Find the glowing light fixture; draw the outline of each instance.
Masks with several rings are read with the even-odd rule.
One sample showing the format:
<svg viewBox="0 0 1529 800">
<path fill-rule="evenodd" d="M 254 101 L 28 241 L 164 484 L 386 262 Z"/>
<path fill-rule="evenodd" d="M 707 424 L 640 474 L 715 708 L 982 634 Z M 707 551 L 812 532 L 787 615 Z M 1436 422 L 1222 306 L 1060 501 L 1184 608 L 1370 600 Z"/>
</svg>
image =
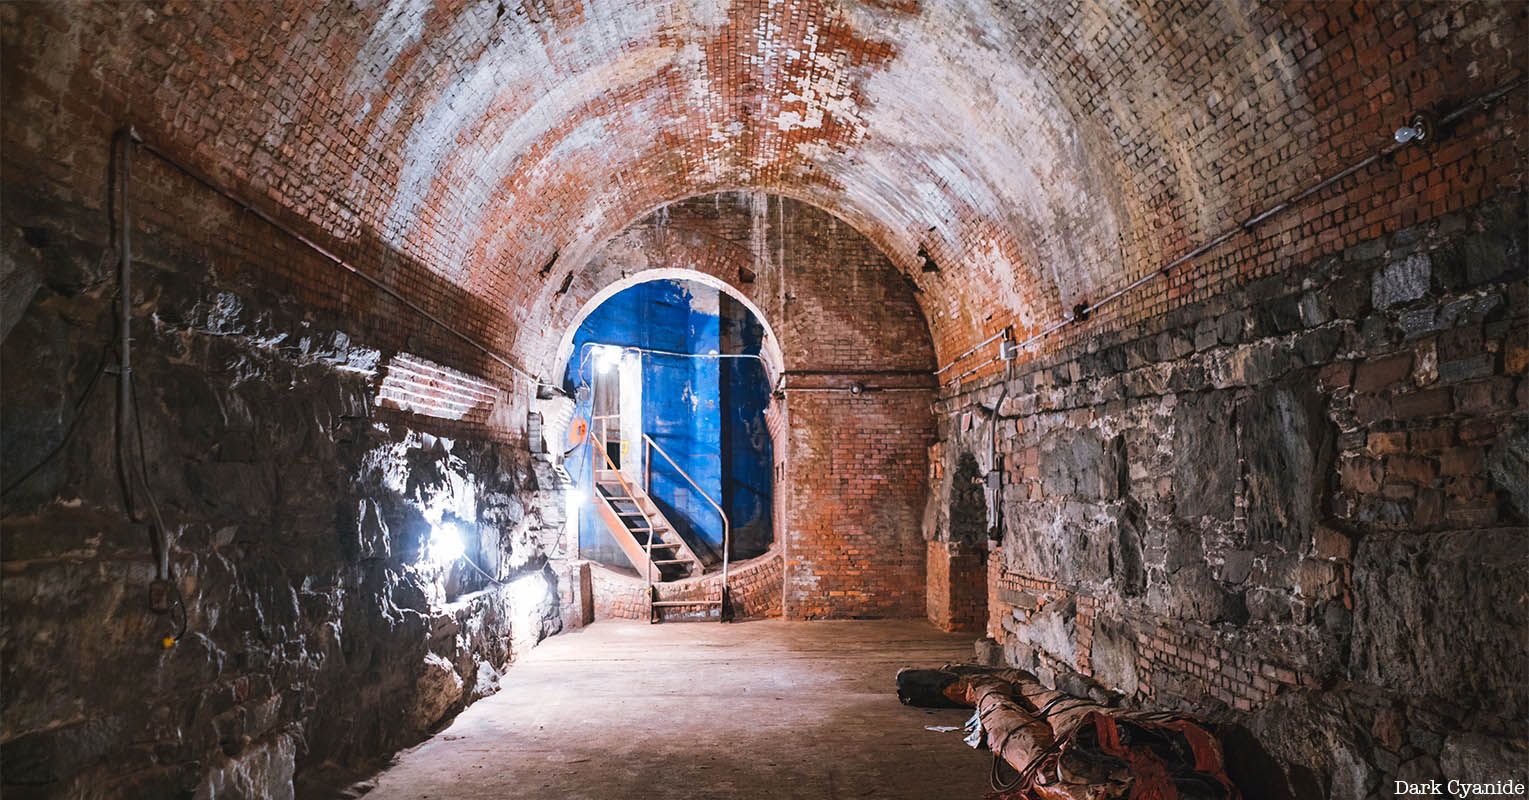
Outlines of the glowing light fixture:
<svg viewBox="0 0 1529 800">
<path fill-rule="evenodd" d="M 511 584 L 511 595 L 512 608 L 518 609 L 523 613 L 529 614 L 548 597 L 550 587 L 541 574 L 539 572 L 529 574 Z"/>
<path fill-rule="evenodd" d="M 1427 116 L 1419 114 L 1413 119 L 1410 124 L 1397 129 L 1394 134 L 1395 141 L 1399 144 L 1406 144 L 1413 141 L 1424 142 L 1430 140 L 1433 126 L 1431 119 Z"/>
<path fill-rule="evenodd" d="M 433 526 L 429 543 L 430 560 L 437 566 L 444 566 L 461 557 L 465 551 L 465 547 L 461 530 L 457 525 L 448 523 Z"/>
<path fill-rule="evenodd" d="M 622 353 L 621 348 L 612 346 L 598 346 L 593 349 L 594 367 L 599 374 L 606 374 L 619 363 Z"/>
</svg>

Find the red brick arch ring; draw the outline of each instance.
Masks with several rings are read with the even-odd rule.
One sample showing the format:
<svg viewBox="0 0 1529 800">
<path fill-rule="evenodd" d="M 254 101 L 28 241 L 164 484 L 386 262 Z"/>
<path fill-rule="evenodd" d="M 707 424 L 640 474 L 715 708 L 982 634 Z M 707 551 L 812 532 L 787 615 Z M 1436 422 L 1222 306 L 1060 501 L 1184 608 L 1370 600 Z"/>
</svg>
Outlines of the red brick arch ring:
<svg viewBox="0 0 1529 800">
<path fill-rule="evenodd" d="M 723 276 L 731 276 L 735 281 L 741 266 L 748 267 L 740 249 L 731 259 L 687 260 L 682 257 L 677 262 L 703 268 L 697 269 L 690 266 L 655 267 L 610 281 L 583 302 L 567 323 L 561 325 L 563 331 L 553 360 L 546 374 L 559 374 L 560 368 L 573 354 L 575 333 L 584 320 L 598 307 L 621 291 L 643 283 L 661 280 L 689 281 L 714 288 L 738 301 L 758 320 L 765 331 L 760 353 L 771 387 L 775 386 L 785 369 L 780 342 L 765 313 L 737 286 Z M 737 248 L 707 247 L 708 254 L 715 256 Z M 670 245 L 661 250 L 670 256 L 680 249 Z"/>
</svg>

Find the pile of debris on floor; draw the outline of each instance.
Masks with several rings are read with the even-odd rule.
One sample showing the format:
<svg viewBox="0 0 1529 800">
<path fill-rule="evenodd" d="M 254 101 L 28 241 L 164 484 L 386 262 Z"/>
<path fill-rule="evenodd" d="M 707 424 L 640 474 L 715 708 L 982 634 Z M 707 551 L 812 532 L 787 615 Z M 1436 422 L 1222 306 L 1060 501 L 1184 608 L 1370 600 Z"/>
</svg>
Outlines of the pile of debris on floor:
<svg viewBox="0 0 1529 800">
<path fill-rule="evenodd" d="M 947 665 L 940 669 L 902 669 L 897 676 L 898 697 L 905 704 L 923 707 L 974 707 L 967 742 L 976 748 L 985 746 L 993 752 L 993 800 L 1237 800 L 1240 795 L 1225 772 L 1220 744 L 1215 735 L 1201 724 L 1179 715 L 1119 709 L 1046 688 L 1034 675 L 1018 669 Z"/>
</svg>

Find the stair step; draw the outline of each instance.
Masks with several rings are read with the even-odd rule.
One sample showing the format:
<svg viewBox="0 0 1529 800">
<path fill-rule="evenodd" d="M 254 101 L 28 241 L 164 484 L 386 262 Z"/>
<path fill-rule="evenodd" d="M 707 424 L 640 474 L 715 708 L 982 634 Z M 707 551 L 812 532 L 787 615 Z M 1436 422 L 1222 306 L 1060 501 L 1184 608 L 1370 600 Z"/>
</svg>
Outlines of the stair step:
<svg viewBox="0 0 1529 800">
<path fill-rule="evenodd" d="M 655 601 L 650 604 L 654 607 L 669 607 L 711 605 L 722 606 L 722 600 L 669 600 L 667 601 Z"/>
<path fill-rule="evenodd" d="M 651 562 L 656 565 L 681 564 L 690 564 L 694 562 L 689 559 L 655 559 Z"/>
</svg>

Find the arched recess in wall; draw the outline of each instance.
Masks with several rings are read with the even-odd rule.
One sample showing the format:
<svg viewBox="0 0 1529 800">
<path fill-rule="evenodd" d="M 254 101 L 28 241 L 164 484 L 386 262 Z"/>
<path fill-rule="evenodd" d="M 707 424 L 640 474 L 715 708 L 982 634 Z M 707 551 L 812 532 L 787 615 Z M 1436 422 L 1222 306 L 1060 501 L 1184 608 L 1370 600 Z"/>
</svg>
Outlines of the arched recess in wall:
<svg viewBox="0 0 1529 800">
<path fill-rule="evenodd" d="M 563 332 L 559 347 L 562 387 L 573 401 L 564 464 L 573 488 L 571 544 L 581 559 L 641 571 L 641 561 L 623 550 L 624 531 L 607 526 L 597 473 L 620 471 L 631 483 L 622 493 L 643 494 L 664 516 L 654 523 L 673 528 L 705 566 L 680 571 L 679 577 L 697 577 L 717 570 L 724 548 L 734 561 L 770 555 L 776 540 L 773 500 L 781 447 L 767 418 L 783 369 L 778 339 L 760 309 L 733 287 L 712 276 L 685 268 L 654 268 L 614 281 L 586 301 Z"/>
</svg>

